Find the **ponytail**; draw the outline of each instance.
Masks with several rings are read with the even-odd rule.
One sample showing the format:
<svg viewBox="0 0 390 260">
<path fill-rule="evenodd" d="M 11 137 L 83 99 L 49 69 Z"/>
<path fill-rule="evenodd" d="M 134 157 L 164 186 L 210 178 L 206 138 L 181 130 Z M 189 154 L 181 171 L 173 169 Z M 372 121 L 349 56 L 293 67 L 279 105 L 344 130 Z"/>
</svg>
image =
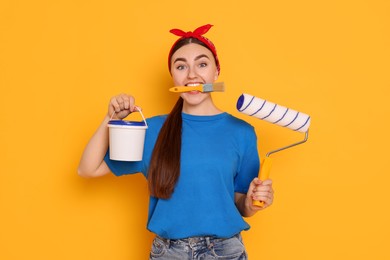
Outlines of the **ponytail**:
<svg viewBox="0 0 390 260">
<path fill-rule="evenodd" d="M 151 195 L 158 198 L 165 199 L 170 199 L 180 175 L 181 143 L 182 121 L 182 116 L 181 116 L 183 105 L 183 99 L 179 97 L 179 99 L 165 121 L 160 131 L 152 154 L 149 171 L 148 172 L 148 184 Z"/>
</svg>

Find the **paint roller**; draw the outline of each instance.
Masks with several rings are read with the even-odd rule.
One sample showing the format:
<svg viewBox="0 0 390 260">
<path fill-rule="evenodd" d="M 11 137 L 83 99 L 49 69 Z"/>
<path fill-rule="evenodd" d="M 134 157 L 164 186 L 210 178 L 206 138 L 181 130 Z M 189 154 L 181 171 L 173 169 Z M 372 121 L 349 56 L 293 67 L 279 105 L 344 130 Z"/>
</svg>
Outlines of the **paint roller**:
<svg viewBox="0 0 390 260">
<path fill-rule="evenodd" d="M 262 180 L 268 179 L 272 163 L 270 155 L 306 142 L 308 138 L 308 131 L 310 124 L 310 116 L 306 114 L 293 110 L 254 96 L 247 94 L 242 94 L 237 101 L 237 110 L 243 113 L 280 126 L 288 128 L 295 131 L 305 133 L 303 140 L 268 152 L 261 163 L 261 169 L 259 175 L 259 179 Z M 261 201 L 254 201 L 254 205 L 262 207 L 265 203 Z"/>
</svg>

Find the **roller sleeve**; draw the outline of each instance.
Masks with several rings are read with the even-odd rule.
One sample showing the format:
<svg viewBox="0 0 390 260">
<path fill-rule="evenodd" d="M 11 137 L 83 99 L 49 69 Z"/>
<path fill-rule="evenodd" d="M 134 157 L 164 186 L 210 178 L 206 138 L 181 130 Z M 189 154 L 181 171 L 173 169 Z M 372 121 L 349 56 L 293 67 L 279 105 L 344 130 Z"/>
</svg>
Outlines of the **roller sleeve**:
<svg viewBox="0 0 390 260">
<path fill-rule="evenodd" d="M 242 94 L 239 98 L 237 102 L 237 110 L 243 113 L 280 126 L 289 128 L 289 129 L 300 132 L 305 132 L 309 129 L 310 123 L 310 116 L 306 114 L 297 111 L 271 102 L 248 94 Z"/>
</svg>

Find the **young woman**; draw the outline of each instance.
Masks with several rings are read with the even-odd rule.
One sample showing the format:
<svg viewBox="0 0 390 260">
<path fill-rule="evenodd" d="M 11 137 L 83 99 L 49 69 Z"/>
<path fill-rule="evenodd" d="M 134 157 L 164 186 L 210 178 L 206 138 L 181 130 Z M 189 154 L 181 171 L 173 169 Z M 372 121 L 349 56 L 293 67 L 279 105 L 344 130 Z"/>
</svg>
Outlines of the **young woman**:
<svg viewBox="0 0 390 260">
<path fill-rule="evenodd" d="M 147 229 L 156 234 L 150 254 L 150 259 L 215 259 L 220 257 L 224 259 L 247 259 L 247 255 L 239 232 L 250 229 L 242 217 L 249 217 L 272 204 L 273 198 L 272 182 L 268 180 L 262 182 L 256 178 L 259 170 L 259 163 L 256 135 L 253 126 L 217 108 L 213 101 L 210 93 L 192 91 L 182 93 L 169 115 L 157 116 L 147 119 L 148 127 L 146 133 L 143 160 L 138 162 L 127 162 L 110 160 L 108 152 L 108 133 L 107 124 L 113 114 L 115 119 L 122 119 L 136 111 L 134 96 L 124 94 L 113 97 L 110 101 L 107 115 L 87 145 L 80 161 L 79 174 L 85 177 L 97 177 L 112 172 L 117 176 L 141 172 L 148 181 L 150 193 L 149 211 Z M 176 29 L 170 31 L 180 37 L 173 45 L 169 54 L 168 65 L 175 86 L 190 86 L 215 82 L 219 77 L 220 66 L 216 50 L 211 41 L 203 36 L 212 26 L 206 24 L 192 32 L 186 32 Z M 262 208 L 252 205 L 254 199 L 266 202 Z"/>
</svg>

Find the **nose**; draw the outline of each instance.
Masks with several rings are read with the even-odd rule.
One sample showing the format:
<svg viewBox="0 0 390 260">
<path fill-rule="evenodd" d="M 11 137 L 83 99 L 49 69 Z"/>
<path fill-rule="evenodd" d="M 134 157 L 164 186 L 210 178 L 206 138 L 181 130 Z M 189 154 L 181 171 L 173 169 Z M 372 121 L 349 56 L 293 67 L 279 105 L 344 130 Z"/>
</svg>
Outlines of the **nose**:
<svg viewBox="0 0 390 260">
<path fill-rule="evenodd" d="M 192 66 L 190 67 L 189 67 L 188 71 L 187 78 L 192 79 L 196 78 L 197 76 L 196 69 Z"/>
</svg>

